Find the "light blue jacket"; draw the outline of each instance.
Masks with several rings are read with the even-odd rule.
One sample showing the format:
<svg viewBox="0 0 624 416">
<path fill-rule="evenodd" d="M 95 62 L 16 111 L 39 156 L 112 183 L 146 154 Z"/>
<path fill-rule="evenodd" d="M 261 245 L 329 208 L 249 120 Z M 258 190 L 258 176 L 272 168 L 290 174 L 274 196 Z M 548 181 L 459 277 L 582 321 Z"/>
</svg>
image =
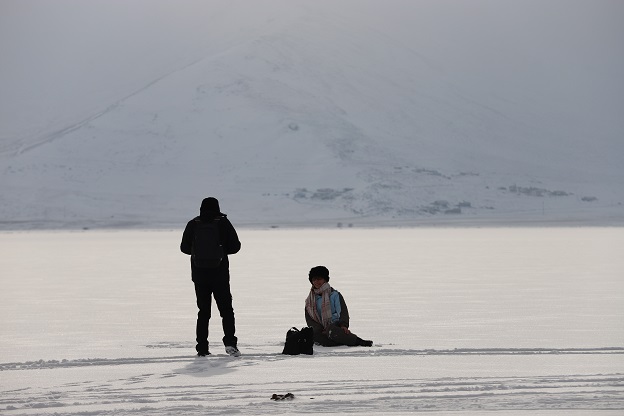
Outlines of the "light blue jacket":
<svg viewBox="0 0 624 416">
<path fill-rule="evenodd" d="M 342 327 L 349 327 L 349 314 L 347 306 L 342 295 L 336 290 L 332 288 L 330 295 L 330 304 L 332 315 L 332 324 Z M 316 332 L 322 332 L 324 329 L 321 324 L 311 317 L 306 308 L 305 313 L 305 317 L 307 325 L 313 327 Z M 316 300 L 317 313 L 321 317 L 322 301 L 322 296 L 317 295 L 315 300 Z"/>
<path fill-rule="evenodd" d="M 330 301 L 332 316 L 332 323 L 334 324 L 340 321 L 341 313 L 340 295 L 338 291 L 335 290 L 330 293 Z M 322 316 L 322 295 L 316 295 L 316 304 L 318 316 Z"/>
</svg>

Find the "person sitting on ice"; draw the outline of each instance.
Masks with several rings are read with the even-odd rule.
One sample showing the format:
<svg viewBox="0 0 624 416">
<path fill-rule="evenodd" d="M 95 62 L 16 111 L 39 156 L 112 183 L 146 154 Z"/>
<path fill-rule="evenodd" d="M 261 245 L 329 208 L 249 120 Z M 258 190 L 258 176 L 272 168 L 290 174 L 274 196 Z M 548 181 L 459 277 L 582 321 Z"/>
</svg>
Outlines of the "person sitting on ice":
<svg viewBox="0 0 624 416">
<path fill-rule="evenodd" d="M 328 347 L 340 345 L 355 346 L 372 346 L 373 342 L 369 340 L 363 340 L 349 330 L 349 313 L 343 297 L 340 293 L 329 285 L 329 270 L 323 266 L 316 266 L 311 269 L 308 276 L 312 286 L 309 294 L 305 302 L 305 316 L 307 325 L 313 328 L 315 343 Z"/>
</svg>

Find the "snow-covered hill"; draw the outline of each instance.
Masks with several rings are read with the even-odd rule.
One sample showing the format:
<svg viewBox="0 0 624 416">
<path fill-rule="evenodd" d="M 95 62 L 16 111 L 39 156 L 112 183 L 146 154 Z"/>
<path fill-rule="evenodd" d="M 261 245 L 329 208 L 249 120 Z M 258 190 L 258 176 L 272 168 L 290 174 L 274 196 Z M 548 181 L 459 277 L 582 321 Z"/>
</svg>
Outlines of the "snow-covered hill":
<svg viewBox="0 0 624 416">
<path fill-rule="evenodd" d="M 589 2 L 439 1 L 283 1 L 89 2 L 88 6 L 65 0 L 46 3 L 3 2 L 1 53 L 9 58 L 0 75 L 3 114 L 0 135 L 0 228 L 124 226 L 155 227 L 180 225 L 197 213 L 202 197 L 215 195 L 236 225 L 403 225 L 453 223 L 624 223 L 624 127 L 623 54 L 619 43 L 624 5 L 608 1 Z"/>
</svg>

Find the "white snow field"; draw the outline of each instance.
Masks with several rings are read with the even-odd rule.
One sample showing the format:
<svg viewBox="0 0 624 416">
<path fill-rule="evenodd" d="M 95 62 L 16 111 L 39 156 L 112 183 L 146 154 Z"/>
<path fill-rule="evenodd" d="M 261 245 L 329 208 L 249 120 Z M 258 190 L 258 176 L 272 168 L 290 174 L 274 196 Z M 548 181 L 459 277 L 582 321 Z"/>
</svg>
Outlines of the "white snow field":
<svg viewBox="0 0 624 416">
<path fill-rule="evenodd" d="M 624 243 L 622 228 L 458 228 L 347 229 L 240 229 L 243 249 L 231 259 L 232 286 L 241 358 L 228 357 L 219 341 L 222 335 L 218 318 L 212 320 L 210 337 L 212 356 L 197 359 L 194 354 L 195 304 L 187 257 L 178 251 L 181 231 L 29 231 L 0 233 L 0 412 L 4 415 L 60 414 L 64 415 L 357 414 L 550 415 L 622 415 L 624 411 L 624 261 L 621 254 Z M 303 302 L 309 288 L 307 270 L 322 263 L 331 269 L 331 284 L 345 295 L 352 318 L 351 330 L 375 343 L 373 347 L 315 348 L 314 356 L 285 356 L 280 353 L 287 328 L 304 325 Z M 272 394 L 294 393 L 294 401 L 270 401 Z"/>
</svg>

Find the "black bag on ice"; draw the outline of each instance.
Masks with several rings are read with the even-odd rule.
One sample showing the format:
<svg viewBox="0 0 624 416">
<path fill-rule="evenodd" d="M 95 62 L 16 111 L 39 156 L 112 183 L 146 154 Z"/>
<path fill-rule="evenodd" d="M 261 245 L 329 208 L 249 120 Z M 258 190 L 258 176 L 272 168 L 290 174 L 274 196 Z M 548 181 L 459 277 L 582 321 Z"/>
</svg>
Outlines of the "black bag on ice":
<svg viewBox="0 0 624 416">
<path fill-rule="evenodd" d="M 297 328 L 293 327 L 287 331 L 285 343 L 284 348 L 282 354 L 293 355 L 298 355 L 300 354 L 298 342 L 299 340 L 299 332 L 300 332 Z"/>
<path fill-rule="evenodd" d="M 305 327 L 300 330 L 294 327 L 289 329 L 286 335 L 286 340 L 282 354 L 291 355 L 297 355 L 302 354 L 313 355 L 313 329 L 310 327 Z"/>
<path fill-rule="evenodd" d="M 313 335 L 313 327 L 305 327 L 300 330 L 299 338 L 299 342 L 298 342 L 300 353 L 308 355 L 313 355 L 313 342 L 314 344 Z"/>
</svg>

